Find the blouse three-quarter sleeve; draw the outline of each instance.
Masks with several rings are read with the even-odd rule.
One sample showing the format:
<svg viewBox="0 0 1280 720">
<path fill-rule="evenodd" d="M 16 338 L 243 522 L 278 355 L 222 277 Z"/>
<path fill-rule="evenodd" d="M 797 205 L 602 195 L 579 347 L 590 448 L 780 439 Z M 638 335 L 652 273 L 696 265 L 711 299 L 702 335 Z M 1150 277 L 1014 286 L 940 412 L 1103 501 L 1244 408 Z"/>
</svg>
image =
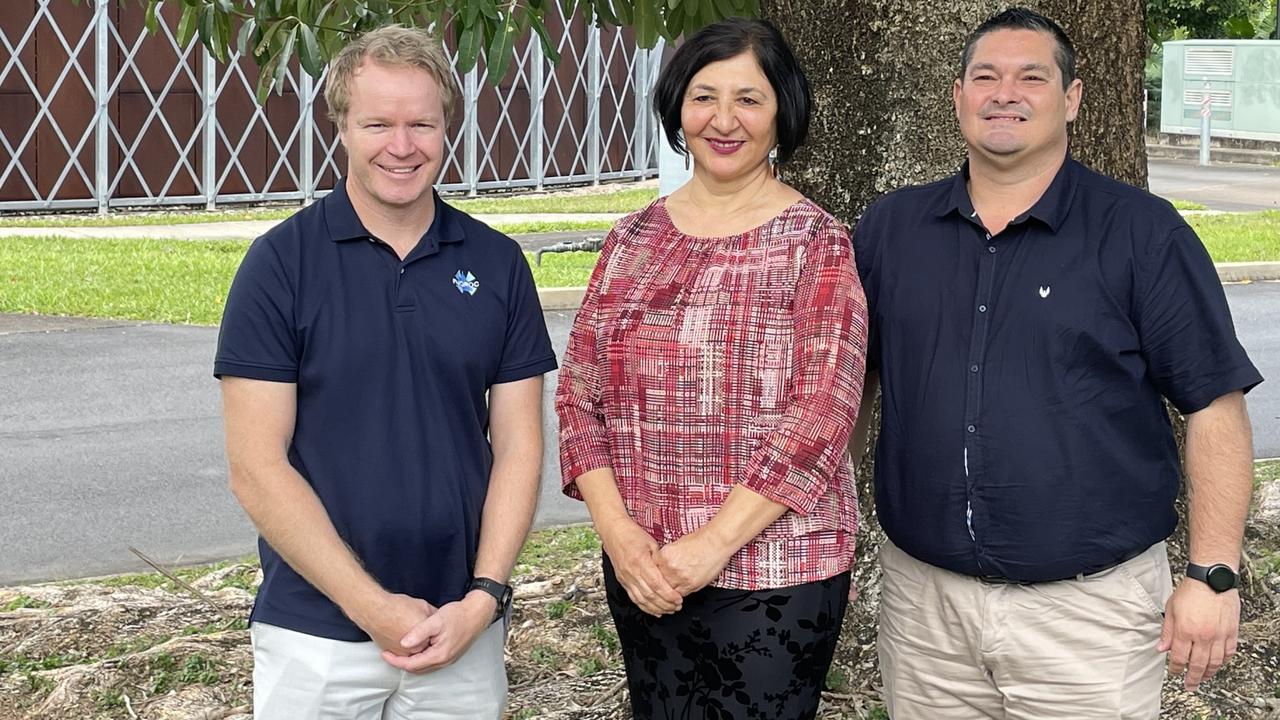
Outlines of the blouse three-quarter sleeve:
<svg viewBox="0 0 1280 720">
<path fill-rule="evenodd" d="M 576 499 L 582 499 L 576 485 L 576 478 L 592 470 L 612 466 L 602 405 L 602 389 L 603 359 L 600 354 L 597 336 L 599 299 L 616 231 L 610 231 L 588 284 L 584 299 L 572 326 L 559 377 L 555 400 L 555 407 L 559 422 L 559 452 L 563 493 Z"/>
<path fill-rule="evenodd" d="M 826 490 L 842 459 L 861 399 L 867 336 L 867 306 L 854 263 L 852 247 L 847 231 L 831 218 L 817 225 L 806 246 L 794 294 L 793 311 L 794 329 L 789 404 L 778 425 L 763 440 L 750 459 L 741 482 L 746 487 L 803 515 L 812 510 Z"/>
</svg>

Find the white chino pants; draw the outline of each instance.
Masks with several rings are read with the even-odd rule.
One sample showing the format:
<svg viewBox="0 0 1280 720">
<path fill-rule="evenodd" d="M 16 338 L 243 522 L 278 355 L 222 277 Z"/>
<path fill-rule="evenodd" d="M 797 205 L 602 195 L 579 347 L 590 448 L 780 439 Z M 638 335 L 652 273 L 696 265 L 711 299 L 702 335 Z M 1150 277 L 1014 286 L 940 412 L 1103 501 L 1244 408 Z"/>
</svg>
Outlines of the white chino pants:
<svg viewBox="0 0 1280 720">
<path fill-rule="evenodd" d="M 318 637 L 261 623 L 251 625 L 254 659 L 254 717 L 258 720 L 478 720 L 498 720 L 505 705 L 508 687 L 504 664 L 504 623 L 498 621 L 481 633 L 463 656 L 447 667 L 423 675 L 406 672 L 386 664 L 374 642 L 347 642 Z"/>
</svg>

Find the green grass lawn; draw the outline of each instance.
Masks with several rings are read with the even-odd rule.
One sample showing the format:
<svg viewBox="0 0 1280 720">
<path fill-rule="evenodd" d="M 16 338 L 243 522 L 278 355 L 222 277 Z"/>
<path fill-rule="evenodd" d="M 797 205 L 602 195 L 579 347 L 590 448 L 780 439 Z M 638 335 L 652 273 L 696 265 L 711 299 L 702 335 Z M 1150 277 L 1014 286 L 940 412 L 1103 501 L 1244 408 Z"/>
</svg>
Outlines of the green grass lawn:
<svg viewBox="0 0 1280 720">
<path fill-rule="evenodd" d="M 242 241 L 193 241 L 130 239 L 0 238 L 0 312 L 53 314 L 209 325 L 219 322 L 226 291 L 249 243 Z M 1191 216 L 1188 220 L 1204 241 L 1215 261 L 1280 260 L 1280 210 L 1248 214 Z M 544 254 L 542 266 L 532 268 L 539 287 L 568 287 L 585 285 L 598 255 L 590 252 Z M 541 232 L 571 229 L 602 231 L 608 223 L 565 224 L 506 226 L 506 232 Z"/>
<path fill-rule="evenodd" d="M 1255 213 L 1200 215 L 1187 216 L 1186 220 L 1195 229 L 1216 262 L 1275 261 L 1280 261 L 1280 209 Z"/>
<path fill-rule="evenodd" d="M 0 248 L 0 311 L 5 312 L 102 317 L 176 323 L 216 324 L 220 318 L 225 293 L 249 243 L 224 241 L 103 240 L 2 238 Z"/>
<path fill-rule="evenodd" d="M 1264 482 L 1270 482 L 1280 480 L 1280 460 L 1264 460 L 1255 463 L 1255 486 L 1259 485 Z"/>
<path fill-rule="evenodd" d="M 1169 200 L 1176 210 L 1193 211 L 1199 211 L 1206 210 L 1207 206 L 1197 202 L 1175 199 Z"/>
<path fill-rule="evenodd" d="M 245 241 L 185 241 L 134 239 L 0 238 L 0 312 L 117 318 L 146 321 L 211 325 L 219 323 L 228 286 L 249 244 Z M 598 253 L 578 252 L 543 255 L 542 267 L 533 267 L 535 281 L 541 287 L 585 286 Z M 532 267 L 532 255 L 526 253 Z"/>
<path fill-rule="evenodd" d="M 445 197 L 450 204 L 470 214 L 581 213 L 627 213 L 641 208 L 656 199 L 657 191 L 652 188 L 627 188 L 613 191 L 584 194 L 535 194 L 467 199 L 460 196 Z M 114 213 L 104 217 L 89 214 L 0 218 L 0 227 L 102 227 L 167 225 L 257 220 L 282 220 L 296 213 L 299 207 L 269 207 L 226 210 L 214 212 L 161 210 L 150 212 Z M 537 229 L 517 230 L 509 232 L 545 232 Z"/>
</svg>

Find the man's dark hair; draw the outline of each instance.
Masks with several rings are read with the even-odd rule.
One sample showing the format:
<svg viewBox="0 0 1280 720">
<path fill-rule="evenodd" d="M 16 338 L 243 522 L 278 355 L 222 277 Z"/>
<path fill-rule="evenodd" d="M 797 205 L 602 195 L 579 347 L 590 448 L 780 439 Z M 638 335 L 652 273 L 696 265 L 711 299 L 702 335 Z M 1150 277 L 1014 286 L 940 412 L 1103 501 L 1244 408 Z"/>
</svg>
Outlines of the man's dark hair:
<svg viewBox="0 0 1280 720">
<path fill-rule="evenodd" d="M 778 108 L 775 120 L 779 162 L 785 162 L 804 141 L 809 127 L 812 96 L 806 77 L 792 51 L 776 27 L 767 21 L 734 17 L 717 22 L 703 28 L 680 45 L 661 72 L 654 93 L 654 108 L 660 119 L 669 144 L 678 154 L 685 155 L 688 151 L 681 136 L 681 109 L 688 84 L 694 75 L 708 64 L 736 57 L 744 52 L 751 52 L 759 63 L 777 98 Z"/>
<path fill-rule="evenodd" d="M 1076 76 L 1076 50 L 1070 38 L 1060 26 L 1050 18 L 1035 11 L 1021 7 L 1013 7 L 988 18 L 969 35 L 965 43 L 960 70 L 962 80 L 972 59 L 975 45 L 980 38 L 996 30 L 1019 29 L 1048 33 L 1055 41 L 1055 59 L 1061 73 L 1063 88 L 1067 89 Z"/>
</svg>

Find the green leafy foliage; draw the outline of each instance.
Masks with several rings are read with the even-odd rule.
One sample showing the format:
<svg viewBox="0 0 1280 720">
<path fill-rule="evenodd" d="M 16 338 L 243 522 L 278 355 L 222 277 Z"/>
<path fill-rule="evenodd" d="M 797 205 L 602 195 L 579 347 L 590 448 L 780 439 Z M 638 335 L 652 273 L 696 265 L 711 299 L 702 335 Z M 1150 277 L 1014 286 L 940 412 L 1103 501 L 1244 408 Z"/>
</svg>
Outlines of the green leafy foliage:
<svg viewBox="0 0 1280 720">
<path fill-rule="evenodd" d="M 1265 37 L 1268 27 L 1273 21 L 1275 9 L 1274 0 L 1147 0 L 1147 30 L 1152 42 L 1157 44 L 1172 39 L 1179 29 L 1185 31 L 1187 37 L 1197 39 Z"/>
<path fill-rule="evenodd" d="M 490 82 L 498 84 L 510 68 L 517 42 L 532 30 L 550 61 L 558 63 L 557 41 L 547 30 L 548 13 L 556 13 L 556 3 L 567 18 L 579 11 L 586 20 L 602 28 L 632 26 L 640 47 L 653 48 L 660 37 L 671 41 L 727 16 L 758 16 L 759 0 L 554 0 L 484 0 L 181 0 L 182 11 L 176 25 L 176 37 L 183 46 L 196 39 L 223 63 L 235 52 L 248 53 L 261 70 L 257 90 L 258 101 L 263 104 L 272 89 L 281 90 L 288 65 L 296 56 L 305 72 L 318 79 L 329 59 L 358 34 L 388 24 L 428 28 L 453 37 L 459 71 L 472 70 L 483 55 Z M 153 35 L 165 20 L 159 9 L 167 2 L 175 6 L 180 0 L 119 0 L 140 3 L 146 6 L 145 25 Z"/>
</svg>

